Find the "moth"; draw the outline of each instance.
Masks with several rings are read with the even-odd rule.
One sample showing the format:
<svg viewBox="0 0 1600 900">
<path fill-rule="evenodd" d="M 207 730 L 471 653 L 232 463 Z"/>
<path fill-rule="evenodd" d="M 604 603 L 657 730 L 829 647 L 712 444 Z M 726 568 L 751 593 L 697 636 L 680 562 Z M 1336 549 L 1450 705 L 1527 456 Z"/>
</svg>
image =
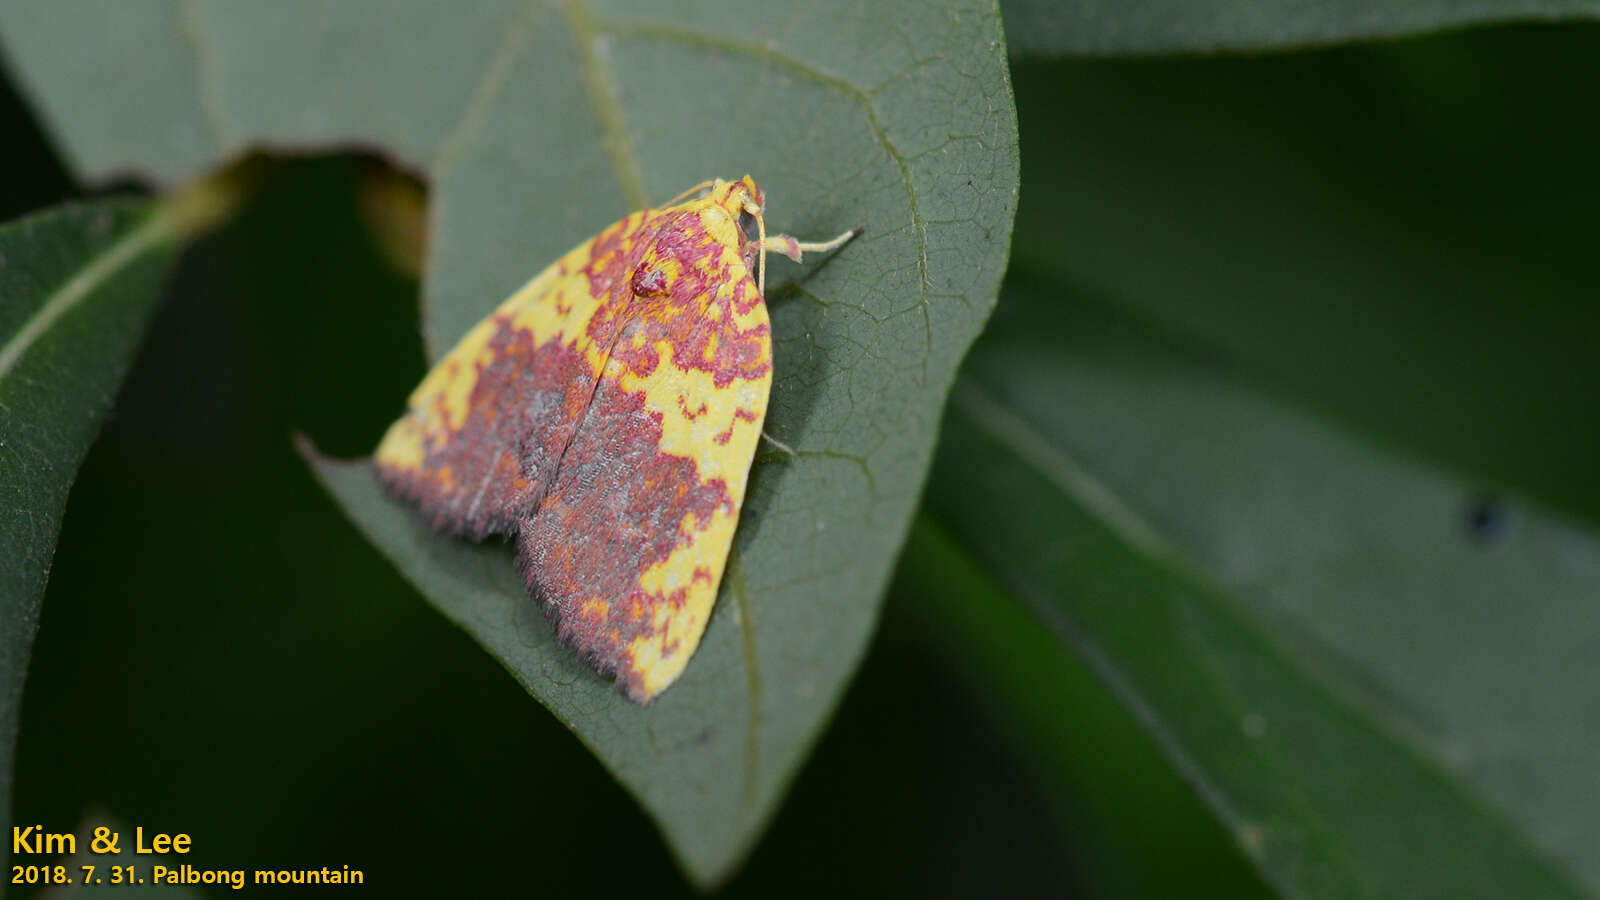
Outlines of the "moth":
<svg viewBox="0 0 1600 900">
<path fill-rule="evenodd" d="M 662 207 L 633 212 L 555 261 L 468 332 L 427 374 L 375 451 L 378 479 L 389 494 L 413 506 L 435 531 L 477 540 L 493 535 L 510 536 L 530 595 L 556 623 L 558 634 L 639 703 L 647 703 L 678 679 L 698 645 L 711 613 L 740 513 L 750 466 L 761 435 L 772 381 L 773 341 L 764 298 L 766 253 L 779 252 L 793 259 L 842 246 L 859 228 L 815 245 L 766 233 L 763 194 L 749 175 L 740 180 L 703 182 Z"/>
</svg>

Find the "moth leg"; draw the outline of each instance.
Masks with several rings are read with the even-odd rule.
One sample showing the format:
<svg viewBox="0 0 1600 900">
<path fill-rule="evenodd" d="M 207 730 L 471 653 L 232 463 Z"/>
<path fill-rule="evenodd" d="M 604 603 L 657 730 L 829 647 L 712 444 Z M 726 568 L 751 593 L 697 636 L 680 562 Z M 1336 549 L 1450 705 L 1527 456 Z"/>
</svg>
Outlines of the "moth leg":
<svg viewBox="0 0 1600 900">
<path fill-rule="evenodd" d="M 799 453 L 790 446 L 774 437 L 763 430 L 761 433 L 761 437 L 792 457 L 797 457 Z"/>
</svg>

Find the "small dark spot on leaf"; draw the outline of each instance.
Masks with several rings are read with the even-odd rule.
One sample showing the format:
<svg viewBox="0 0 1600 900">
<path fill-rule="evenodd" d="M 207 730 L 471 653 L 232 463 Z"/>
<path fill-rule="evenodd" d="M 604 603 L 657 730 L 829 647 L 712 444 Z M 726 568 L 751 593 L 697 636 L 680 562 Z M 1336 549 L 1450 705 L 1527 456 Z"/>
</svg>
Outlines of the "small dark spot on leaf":
<svg viewBox="0 0 1600 900">
<path fill-rule="evenodd" d="M 1480 495 L 1469 502 L 1465 514 L 1465 524 L 1468 538 L 1480 544 L 1488 544 L 1496 541 L 1505 533 L 1507 514 L 1503 504 L 1499 499 L 1491 495 Z"/>
</svg>

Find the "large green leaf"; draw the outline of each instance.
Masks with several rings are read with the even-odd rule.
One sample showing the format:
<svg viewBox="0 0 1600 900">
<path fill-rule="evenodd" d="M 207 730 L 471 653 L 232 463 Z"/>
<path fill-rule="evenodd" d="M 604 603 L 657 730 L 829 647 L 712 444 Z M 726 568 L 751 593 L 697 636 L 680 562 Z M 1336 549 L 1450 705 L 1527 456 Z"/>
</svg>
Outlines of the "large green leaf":
<svg viewBox="0 0 1600 900">
<path fill-rule="evenodd" d="M 871 631 L 882 591 L 917 497 L 954 367 L 987 315 L 1005 261 L 1017 189 L 1014 121 L 998 13 L 992 1 L 824 3 L 799 12 L 786 3 L 507 3 L 461 7 L 414 0 L 404 3 L 144 4 L 6 3 L 0 31 L 24 81 L 80 171 L 93 175 L 130 168 L 171 180 L 255 141 L 318 147 L 372 141 L 430 174 L 434 189 L 423 331 L 438 352 L 542 266 L 623 213 L 711 176 L 754 175 L 768 195 L 768 225 L 799 235 L 827 235 L 860 224 L 867 232 L 823 265 L 775 269 L 771 291 L 777 370 L 767 430 L 799 452 L 758 461 L 725 587 L 702 646 L 684 678 L 648 709 L 634 706 L 561 647 L 518 585 L 506 547 L 470 545 L 422 533 L 412 515 L 378 496 L 364 467 L 324 467 L 324 477 L 357 522 L 438 607 L 470 631 L 589 745 L 656 818 L 691 873 L 704 882 L 724 876 L 748 846 L 834 704 Z"/>
<path fill-rule="evenodd" d="M 1012 52 L 1021 55 L 1084 55 L 1095 56 L 1281 49 L 1353 40 L 1384 38 L 1488 22 L 1600 17 L 1600 3 L 1595 0 L 1185 0 L 1171 3 L 1158 0 L 1007 0 L 1003 5 Z"/>
<path fill-rule="evenodd" d="M 59 207 L 0 226 L 0 817 L 9 822 L 14 748 L 21 696 L 43 596 L 69 488 L 117 390 L 157 300 L 160 276 L 171 256 L 177 231 L 173 217 L 150 213 L 147 202 L 133 200 L 104 200 Z"/>
<path fill-rule="evenodd" d="M 1340 429 L 1171 348 L 1128 320 L 1104 314 L 1073 292 L 1047 282 L 1012 287 L 956 394 L 929 494 L 933 508 L 965 545 L 1110 683 L 1278 887 L 1290 895 L 1326 897 L 1567 897 L 1600 890 L 1594 835 L 1600 832 L 1600 679 L 1593 678 L 1593 650 L 1600 638 L 1600 540 L 1526 502 L 1508 501 L 1495 518 L 1473 520 L 1475 486 Z"/>
</svg>

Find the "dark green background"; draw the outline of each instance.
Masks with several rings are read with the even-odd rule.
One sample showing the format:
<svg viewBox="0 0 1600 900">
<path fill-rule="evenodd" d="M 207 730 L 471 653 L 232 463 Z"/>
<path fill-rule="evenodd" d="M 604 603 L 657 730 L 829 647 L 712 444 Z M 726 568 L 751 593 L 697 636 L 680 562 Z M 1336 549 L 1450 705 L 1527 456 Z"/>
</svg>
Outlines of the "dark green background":
<svg viewBox="0 0 1600 900">
<path fill-rule="evenodd" d="M 15 821 L 69 827 L 91 810 L 195 838 L 195 866 L 361 867 L 386 894 L 505 890 L 551 896 L 641 888 L 668 895 L 690 893 L 647 820 L 590 755 L 465 636 L 432 611 L 349 525 L 291 450 L 295 430 L 336 456 L 369 450 L 423 369 L 412 283 L 382 261 L 358 213 L 359 190 L 378 162 L 348 157 L 274 163 L 257 198 L 237 221 L 187 251 L 137 364 L 71 495 L 23 706 Z M 1266 896 L 1251 868 L 1125 713 L 928 518 L 912 533 L 876 642 L 840 712 L 747 866 L 728 887 L 729 895 L 1100 896 Z M 1595 117 L 1575 114 L 1573 82 L 1600 47 L 1594 27 L 1502 29 L 1281 57 L 1123 63 L 1019 63 L 1014 67 L 1024 166 L 1016 265 L 1041 271 L 1085 238 L 1036 196 L 1080 176 L 1116 143 L 1080 137 L 1089 128 L 1125 136 L 1126 170 L 1159 163 L 1164 122 L 1206 120 L 1222 135 L 1250 127 L 1314 165 L 1408 192 L 1409 207 L 1526 237 L 1496 251 L 1541 260 L 1547 286 L 1527 315 L 1566 328 L 1593 328 L 1600 311 L 1569 273 L 1593 242 L 1594 184 L 1546 174 L 1582 170 L 1600 144 Z M 1438 377 L 1439 418 L 1417 420 L 1364 361 L 1296 368 L 1279 337 L 1250 333 L 1247 297 L 1234 324 L 1103 300 L 1086 290 L 1061 299 L 1150 324 L 1369 435 L 1482 480 L 1487 497 L 1504 485 L 1593 522 L 1600 509 L 1600 480 L 1580 480 L 1600 444 L 1594 415 L 1573 414 L 1582 391 L 1541 392 L 1521 352 L 1492 345 Z M 4 219 L 79 193 L 10 88 L 2 105 L 11 174 Z M 1188 203 L 1194 228 L 1268 201 L 1224 194 Z M 1279 317 L 1315 330 L 1325 311 L 1309 307 Z M 1450 296 L 1442 293 L 1428 322 L 1449 329 Z M 1569 372 L 1578 387 L 1596 382 L 1593 359 Z"/>
</svg>

